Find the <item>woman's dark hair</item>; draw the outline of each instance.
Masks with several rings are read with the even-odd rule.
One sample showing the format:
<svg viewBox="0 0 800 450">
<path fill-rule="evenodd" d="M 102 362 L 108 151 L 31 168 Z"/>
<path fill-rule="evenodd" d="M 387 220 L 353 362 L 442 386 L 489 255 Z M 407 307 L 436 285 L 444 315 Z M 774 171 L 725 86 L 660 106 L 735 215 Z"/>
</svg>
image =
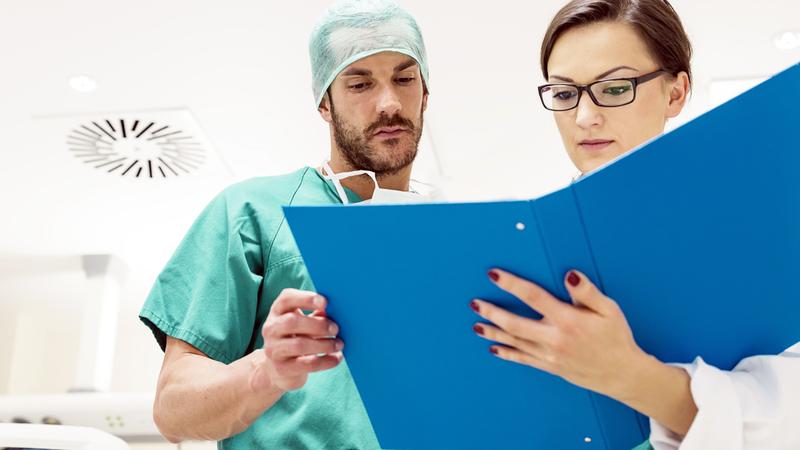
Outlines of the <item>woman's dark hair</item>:
<svg viewBox="0 0 800 450">
<path fill-rule="evenodd" d="M 690 82 L 692 78 L 690 62 L 692 53 L 692 48 L 679 17 L 667 0 L 572 0 L 559 11 L 552 20 L 544 37 L 541 50 L 541 67 L 545 80 L 549 77 L 547 66 L 554 44 L 563 33 L 572 28 L 598 22 L 621 22 L 632 26 L 644 41 L 647 47 L 662 69 L 676 75 L 682 71 L 688 73 Z"/>
</svg>

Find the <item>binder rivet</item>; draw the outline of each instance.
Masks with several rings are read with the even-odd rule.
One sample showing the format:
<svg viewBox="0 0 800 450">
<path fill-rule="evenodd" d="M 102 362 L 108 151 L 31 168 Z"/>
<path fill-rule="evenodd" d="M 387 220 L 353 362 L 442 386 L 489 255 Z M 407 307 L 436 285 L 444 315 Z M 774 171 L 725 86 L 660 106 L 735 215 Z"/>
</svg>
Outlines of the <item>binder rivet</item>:
<svg viewBox="0 0 800 450">
<path fill-rule="evenodd" d="M 589 437 L 585 437 L 584 440 L 585 443 L 591 443 L 592 441 L 593 440 Z"/>
<path fill-rule="evenodd" d="M 526 230 L 525 229 L 526 227 L 524 223 L 520 222 L 519 221 L 516 225 L 516 229 L 520 231 Z"/>
</svg>

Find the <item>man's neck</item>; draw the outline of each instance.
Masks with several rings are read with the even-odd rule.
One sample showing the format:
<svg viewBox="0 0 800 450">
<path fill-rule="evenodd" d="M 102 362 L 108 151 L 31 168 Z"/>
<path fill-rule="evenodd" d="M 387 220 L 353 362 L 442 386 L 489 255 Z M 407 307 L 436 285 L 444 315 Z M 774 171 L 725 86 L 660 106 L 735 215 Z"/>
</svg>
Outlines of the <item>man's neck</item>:
<svg viewBox="0 0 800 450">
<path fill-rule="evenodd" d="M 409 183 L 412 165 L 409 165 L 396 173 L 389 175 L 378 174 L 377 178 L 379 186 L 384 189 L 407 191 L 409 188 Z M 355 193 L 363 200 L 371 199 L 375 188 L 373 181 L 368 175 L 362 175 L 345 178 L 341 180 L 341 184 Z M 329 163 L 332 170 L 336 173 L 340 173 L 358 170 L 345 161 L 341 156 L 336 154 L 336 152 L 332 152 L 331 159 Z"/>
</svg>

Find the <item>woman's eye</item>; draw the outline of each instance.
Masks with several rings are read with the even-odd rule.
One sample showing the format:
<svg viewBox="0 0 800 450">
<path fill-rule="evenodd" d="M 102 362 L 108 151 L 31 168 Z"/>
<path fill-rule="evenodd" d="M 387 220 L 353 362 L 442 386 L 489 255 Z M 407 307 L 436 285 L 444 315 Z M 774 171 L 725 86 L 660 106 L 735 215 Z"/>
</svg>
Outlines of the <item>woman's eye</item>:
<svg viewBox="0 0 800 450">
<path fill-rule="evenodd" d="M 626 93 L 630 90 L 630 86 L 618 86 L 616 87 L 610 87 L 603 90 L 603 93 L 616 96 L 625 94 Z"/>
<path fill-rule="evenodd" d="M 563 92 L 558 92 L 554 94 L 554 97 L 559 100 L 568 100 L 573 97 L 575 96 L 574 92 L 570 91 L 561 91 Z"/>
</svg>

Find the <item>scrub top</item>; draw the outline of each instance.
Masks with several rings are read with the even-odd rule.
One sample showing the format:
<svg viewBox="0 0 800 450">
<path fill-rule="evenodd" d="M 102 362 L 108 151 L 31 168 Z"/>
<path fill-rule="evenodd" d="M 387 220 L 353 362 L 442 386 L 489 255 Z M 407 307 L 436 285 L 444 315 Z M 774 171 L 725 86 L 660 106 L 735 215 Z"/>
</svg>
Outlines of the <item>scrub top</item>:
<svg viewBox="0 0 800 450">
<path fill-rule="evenodd" d="M 157 279 L 140 313 L 140 319 L 151 329 L 163 351 L 167 335 L 187 342 L 213 359 L 228 364 L 264 346 L 261 330 L 272 303 L 284 288 L 315 291 L 309 275 L 282 212 L 283 205 L 321 205 L 341 203 L 333 185 L 312 168 L 307 167 L 287 175 L 256 178 L 230 186 L 215 198 L 199 216 Z M 342 363 L 333 369 L 310 374 L 306 384 L 299 390 L 288 392 L 243 432 L 219 442 L 219 449 L 378 449 L 379 445 L 346 363 Z M 360 201 L 357 195 L 347 190 L 351 203 Z"/>
</svg>

